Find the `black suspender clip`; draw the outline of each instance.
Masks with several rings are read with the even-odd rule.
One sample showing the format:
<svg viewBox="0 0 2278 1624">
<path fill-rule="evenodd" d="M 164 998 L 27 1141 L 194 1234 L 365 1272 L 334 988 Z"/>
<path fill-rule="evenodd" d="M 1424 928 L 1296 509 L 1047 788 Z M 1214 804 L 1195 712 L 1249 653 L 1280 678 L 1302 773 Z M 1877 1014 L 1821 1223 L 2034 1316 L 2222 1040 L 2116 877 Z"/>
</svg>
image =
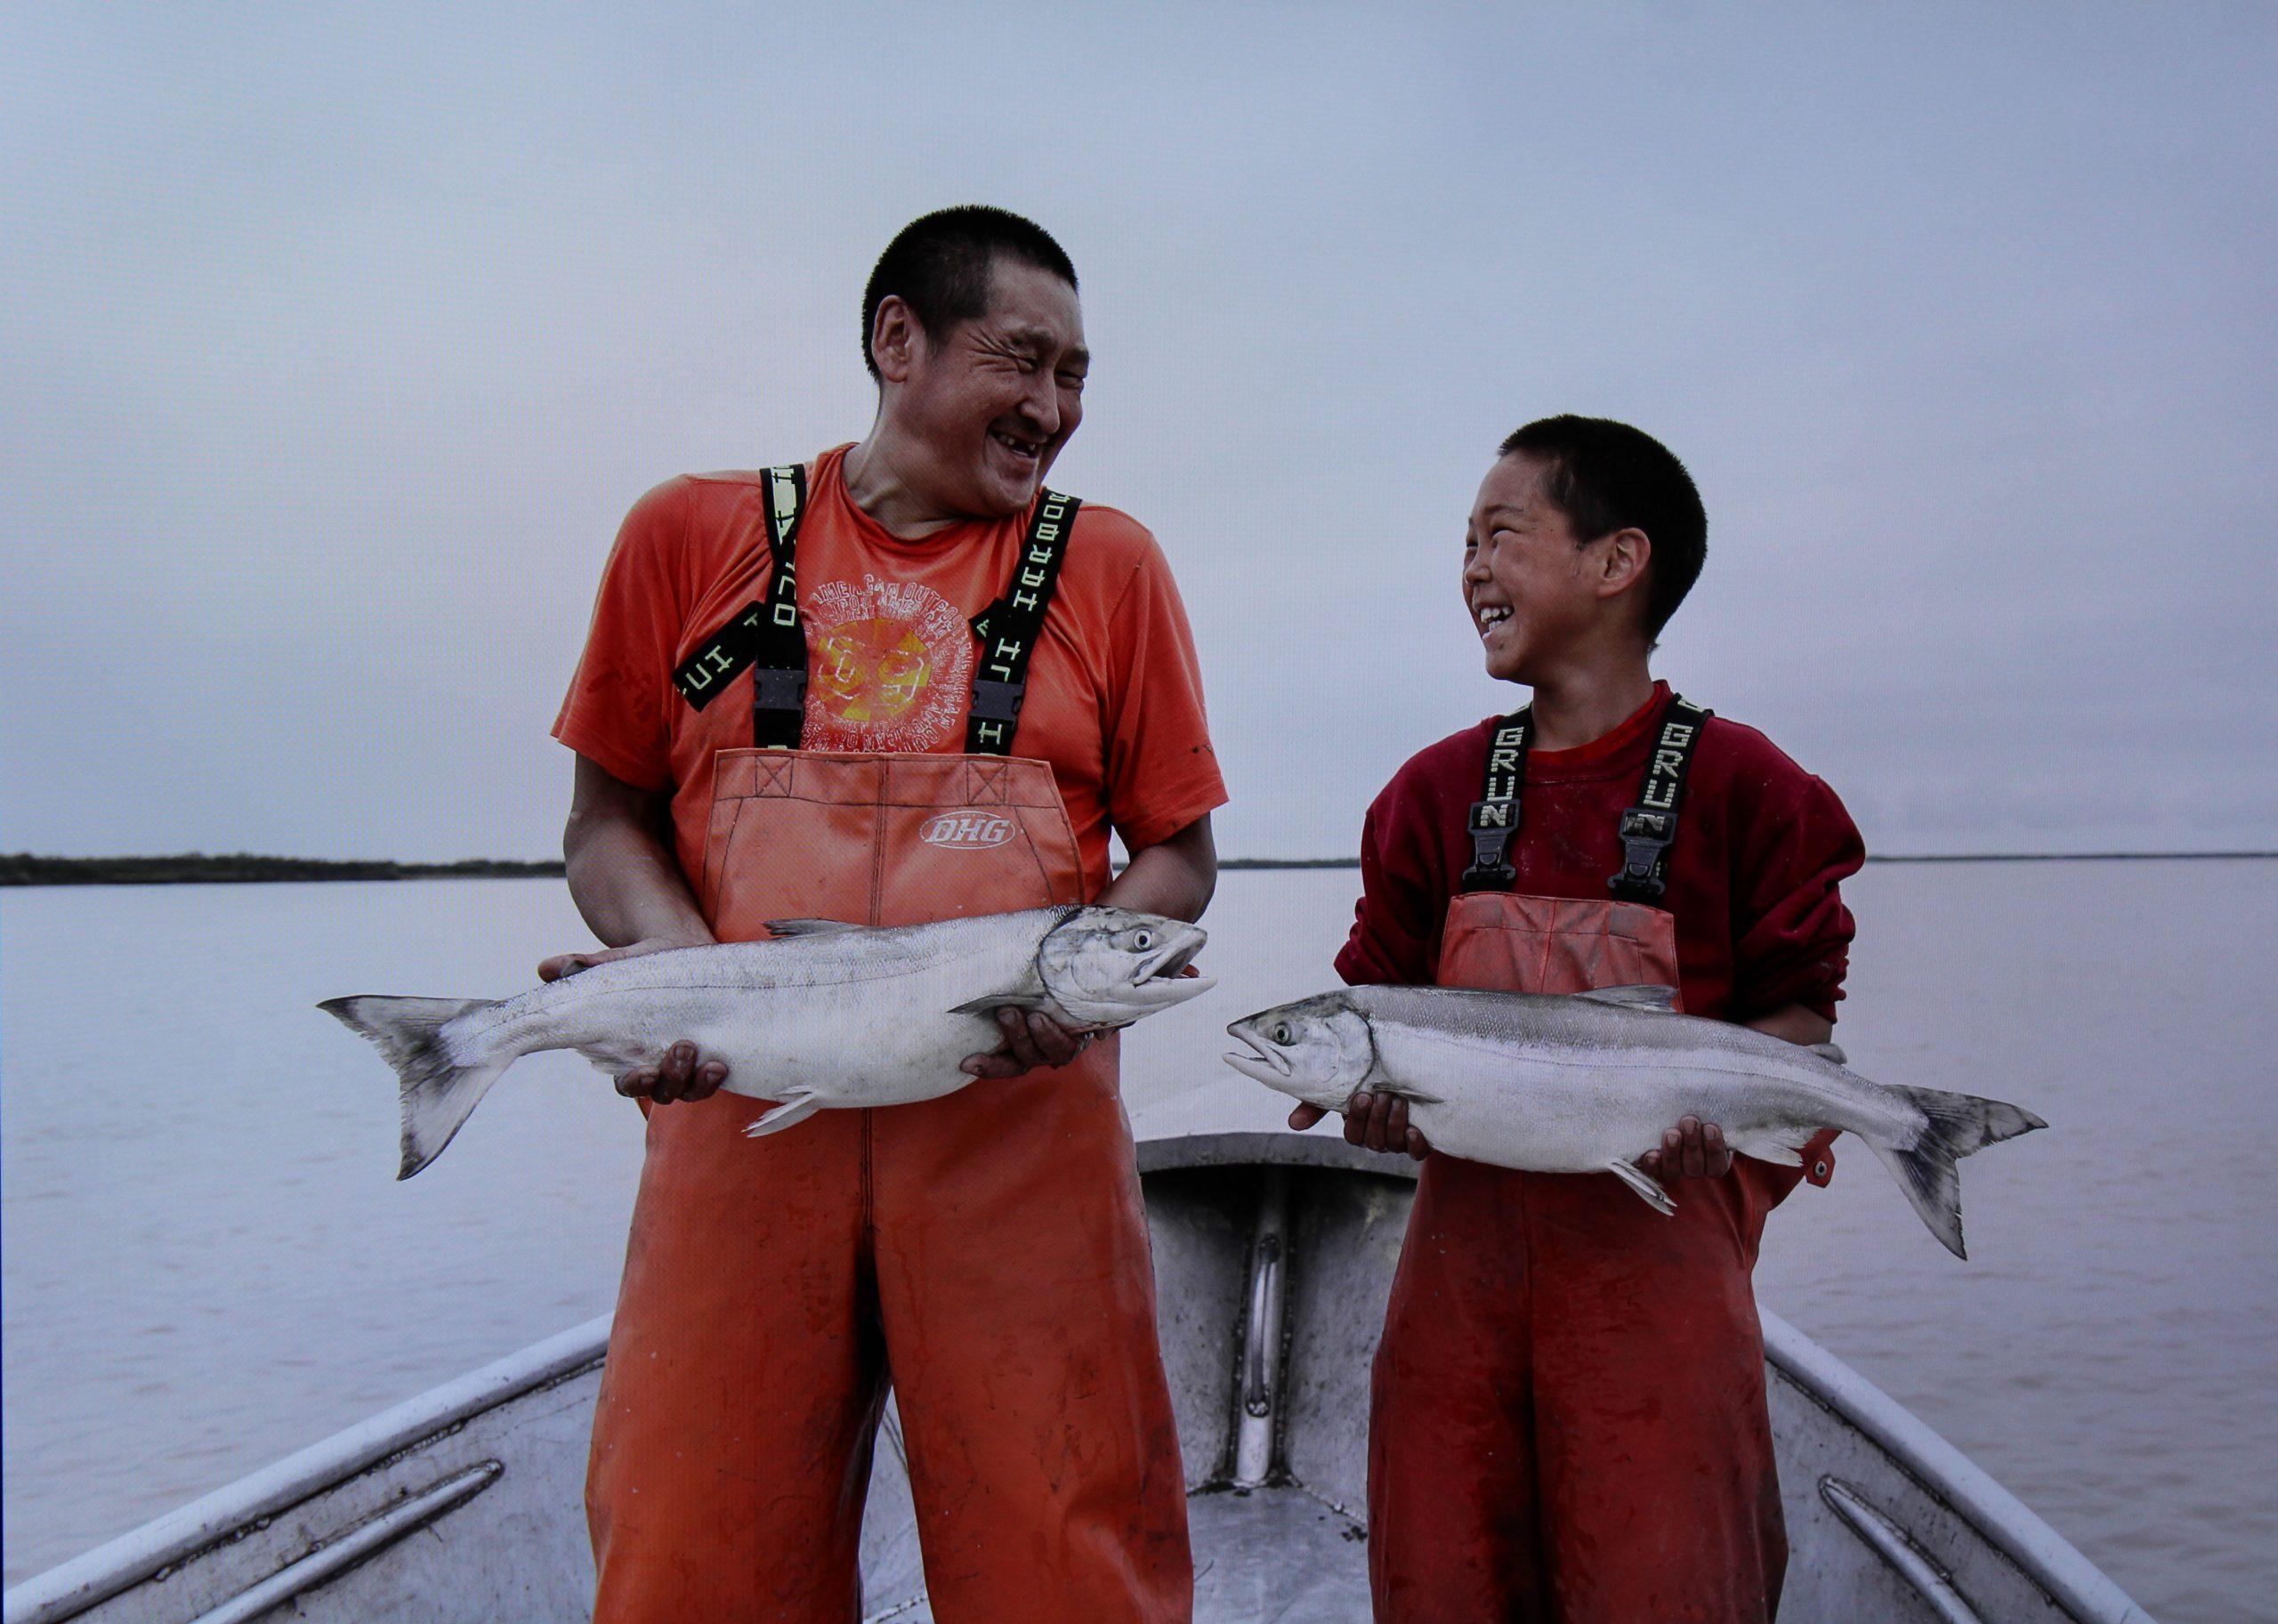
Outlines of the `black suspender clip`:
<svg viewBox="0 0 2278 1624">
<path fill-rule="evenodd" d="M 754 712 L 782 713 L 788 712 L 804 716 L 808 676 L 804 670 L 760 667 L 754 669 L 755 686 Z"/>
<path fill-rule="evenodd" d="M 977 678 L 973 680 L 970 715 L 976 719 L 1009 723 L 1017 720 L 1024 701 L 1026 683 Z"/>
<path fill-rule="evenodd" d="M 1675 833 L 1675 815 L 1648 812 L 1635 807 L 1624 811 L 1618 828 L 1624 852 L 1622 869 L 1609 880 L 1609 890 L 1636 893 L 1636 900 L 1657 898 L 1666 891 L 1661 871 Z"/>
<path fill-rule="evenodd" d="M 1460 889 L 1466 892 L 1485 890 L 1507 891 L 1516 878 L 1515 869 L 1507 860 L 1508 839 L 1515 830 L 1503 826 L 1483 830 L 1480 826 L 1481 816 L 1493 806 L 1491 803 L 1479 802 L 1473 804 L 1471 834 L 1474 846 L 1473 862 L 1462 877 Z"/>
</svg>

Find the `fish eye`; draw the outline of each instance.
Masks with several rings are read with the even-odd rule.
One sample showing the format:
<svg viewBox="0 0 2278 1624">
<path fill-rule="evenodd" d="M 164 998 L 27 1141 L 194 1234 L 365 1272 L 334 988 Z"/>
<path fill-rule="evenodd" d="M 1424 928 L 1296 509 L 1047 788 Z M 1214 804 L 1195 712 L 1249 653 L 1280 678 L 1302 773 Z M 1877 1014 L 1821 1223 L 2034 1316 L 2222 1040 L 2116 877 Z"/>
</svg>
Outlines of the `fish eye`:
<svg viewBox="0 0 2278 1624">
<path fill-rule="evenodd" d="M 1271 1040 L 1278 1046 L 1288 1046 L 1293 1040 L 1293 1034 L 1290 1025 L 1285 1022 L 1277 1023 L 1271 1033 Z"/>
<path fill-rule="evenodd" d="M 1135 950 L 1144 951 L 1151 948 L 1154 941 L 1153 933 L 1145 928 L 1142 928 L 1133 933 L 1132 944 Z"/>
</svg>

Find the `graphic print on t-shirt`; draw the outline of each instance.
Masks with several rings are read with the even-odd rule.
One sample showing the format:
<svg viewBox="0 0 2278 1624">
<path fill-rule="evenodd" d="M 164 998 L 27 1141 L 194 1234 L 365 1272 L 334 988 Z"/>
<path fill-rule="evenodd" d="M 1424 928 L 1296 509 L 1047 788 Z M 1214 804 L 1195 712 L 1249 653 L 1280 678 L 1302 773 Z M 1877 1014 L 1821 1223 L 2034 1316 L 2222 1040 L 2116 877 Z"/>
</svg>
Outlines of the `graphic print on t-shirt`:
<svg viewBox="0 0 2278 1624">
<path fill-rule="evenodd" d="M 900 752 L 928 750 L 949 736 L 959 723 L 970 685 L 974 641 L 966 618 L 940 594 L 917 583 L 884 581 L 866 573 L 859 586 L 842 581 L 824 582 L 812 590 L 802 610 L 809 626 L 811 675 L 804 742 L 806 748 L 835 751 Z"/>
</svg>

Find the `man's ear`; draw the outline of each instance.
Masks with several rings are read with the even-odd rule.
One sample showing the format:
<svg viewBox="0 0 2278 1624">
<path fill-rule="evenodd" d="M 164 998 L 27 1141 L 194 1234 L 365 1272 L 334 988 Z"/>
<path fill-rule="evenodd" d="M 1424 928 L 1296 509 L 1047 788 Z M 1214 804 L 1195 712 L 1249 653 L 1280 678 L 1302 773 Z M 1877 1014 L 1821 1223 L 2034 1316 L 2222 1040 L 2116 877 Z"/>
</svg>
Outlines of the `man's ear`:
<svg viewBox="0 0 2278 1624">
<path fill-rule="evenodd" d="M 1599 574 L 1595 585 L 1598 595 L 1609 598 L 1642 585 L 1649 569 L 1652 551 L 1650 538 L 1644 530 L 1633 527 L 1621 529 L 1603 537 L 1596 545 L 1599 555 Z"/>
<path fill-rule="evenodd" d="M 870 337 L 870 350 L 883 380 L 901 384 L 909 377 L 916 350 L 925 340 L 910 306 L 898 295 L 888 295 L 882 299 L 874 318 Z"/>
</svg>

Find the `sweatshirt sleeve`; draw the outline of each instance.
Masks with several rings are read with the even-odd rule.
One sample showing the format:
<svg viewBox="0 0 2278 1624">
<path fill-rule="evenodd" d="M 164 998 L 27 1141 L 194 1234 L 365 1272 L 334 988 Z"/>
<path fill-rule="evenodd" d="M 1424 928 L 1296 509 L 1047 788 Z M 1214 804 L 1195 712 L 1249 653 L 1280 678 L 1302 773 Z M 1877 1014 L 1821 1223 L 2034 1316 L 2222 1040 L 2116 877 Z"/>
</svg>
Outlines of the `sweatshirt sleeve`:
<svg viewBox="0 0 2278 1624">
<path fill-rule="evenodd" d="M 1754 839 L 1733 876 L 1734 985 L 1730 1019 L 1745 1022 L 1796 1002 L 1833 1021 L 1847 967 L 1847 951 L 1854 933 L 1854 919 L 1840 897 L 1840 882 L 1858 871 L 1865 858 L 1862 836 L 1835 793 L 1818 778 L 1799 774 L 1798 793 L 1779 814 L 1754 820 Z"/>
<path fill-rule="evenodd" d="M 1430 805 L 1413 773 L 1405 768 L 1376 798 L 1364 820 L 1361 853 L 1361 892 L 1349 938 L 1334 962 L 1337 973 L 1347 984 L 1429 985 L 1435 980 L 1439 936 L 1447 905 L 1445 879 L 1434 836 Z"/>
</svg>

